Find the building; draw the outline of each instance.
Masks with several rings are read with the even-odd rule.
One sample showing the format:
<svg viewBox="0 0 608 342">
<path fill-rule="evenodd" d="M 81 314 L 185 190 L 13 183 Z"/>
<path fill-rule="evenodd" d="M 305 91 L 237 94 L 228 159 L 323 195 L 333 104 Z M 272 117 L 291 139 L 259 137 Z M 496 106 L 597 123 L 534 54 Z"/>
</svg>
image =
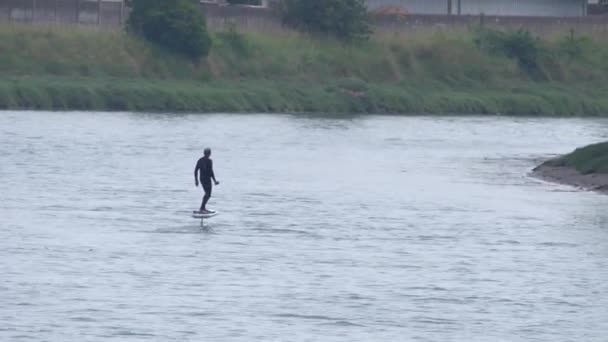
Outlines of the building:
<svg viewBox="0 0 608 342">
<path fill-rule="evenodd" d="M 546 17 L 575 17 L 587 15 L 587 0 L 367 0 L 368 8 L 372 10 L 388 6 L 401 8 L 406 12 L 410 14 L 457 15 L 479 15 L 483 14 L 493 16 L 523 16 Z"/>
</svg>

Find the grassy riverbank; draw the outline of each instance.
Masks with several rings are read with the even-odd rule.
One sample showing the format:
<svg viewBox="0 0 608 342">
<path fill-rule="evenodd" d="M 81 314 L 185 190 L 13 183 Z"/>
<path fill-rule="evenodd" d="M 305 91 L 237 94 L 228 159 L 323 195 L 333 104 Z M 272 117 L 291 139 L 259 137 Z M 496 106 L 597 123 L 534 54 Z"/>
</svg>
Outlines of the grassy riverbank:
<svg viewBox="0 0 608 342">
<path fill-rule="evenodd" d="M 580 148 L 569 154 L 546 162 L 534 169 L 533 173 L 536 177 L 553 182 L 569 185 L 588 190 L 592 190 L 608 194 L 608 142 L 605 142 Z"/>
<path fill-rule="evenodd" d="M 270 36 L 259 34 L 215 33 L 211 55 L 204 61 L 194 63 L 120 32 L 83 28 L 0 25 L 0 108 L 166 111 L 227 112 L 299 112 L 476 113 L 526 115 L 608 115 L 608 39 L 571 37 L 536 42 L 538 49 L 533 70 L 523 66 L 517 58 L 482 47 L 476 33 L 423 33 L 397 37 L 377 37 L 359 47 L 346 46 L 334 41 L 316 40 L 289 31 L 277 32 Z"/>
<path fill-rule="evenodd" d="M 564 166 L 576 168 L 574 169 L 583 174 L 594 174 L 592 173 L 601 174 L 599 173 L 608 174 L 608 142 L 605 142 L 580 148 L 569 154 L 559 159 L 559 163 Z"/>
</svg>

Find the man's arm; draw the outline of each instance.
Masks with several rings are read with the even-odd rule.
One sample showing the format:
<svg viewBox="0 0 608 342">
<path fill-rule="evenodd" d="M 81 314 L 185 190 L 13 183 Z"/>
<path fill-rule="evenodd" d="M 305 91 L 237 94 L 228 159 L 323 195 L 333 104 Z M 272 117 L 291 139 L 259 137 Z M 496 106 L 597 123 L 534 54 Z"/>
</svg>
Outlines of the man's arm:
<svg viewBox="0 0 608 342">
<path fill-rule="evenodd" d="M 210 159 L 209 167 L 210 165 L 210 173 L 211 177 L 216 185 L 217 185 L 220 183 L 216 180 L 213 168 L 213 163 Z"/>
<path fill-rule="evenodd" d="M 195 183 L 195 186 L 199 187 L 198 186 L 199 184 L 198 175 L 200 167 L 199 163 L 197 162 L 194 172 Z"/>
</svg>

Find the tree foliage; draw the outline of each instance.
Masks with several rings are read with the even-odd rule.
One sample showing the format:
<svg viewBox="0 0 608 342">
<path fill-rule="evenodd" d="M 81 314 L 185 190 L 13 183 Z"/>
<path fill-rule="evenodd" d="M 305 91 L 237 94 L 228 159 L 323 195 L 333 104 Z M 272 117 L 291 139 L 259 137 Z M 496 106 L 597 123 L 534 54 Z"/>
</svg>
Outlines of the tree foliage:
<svg viewBox="0 0 608 342">
<path fill-rule="evenodd" d="M 207 56 L 211 45 L 211 40 L 206 28 L 206 22 L 200 8 L 193 1 L 187 0 L 130 0 L 126 3 L 132 9 L 128 22 L 128 26 L 131 31 L 142 36 L 146 39 L 159 45 L 195 59 Z"/>
<path fill-rule="evenodd" d="M 312 34 L 333 36 L 341 40 L 349 42 L 364 40 L 368 38 L 371 32 L 370 20 L 365 2 L 365 0 L 285 0 L 283 11 L 283 19 L 286 24 L 300 30 L 308 32 Z"/>
</svg>

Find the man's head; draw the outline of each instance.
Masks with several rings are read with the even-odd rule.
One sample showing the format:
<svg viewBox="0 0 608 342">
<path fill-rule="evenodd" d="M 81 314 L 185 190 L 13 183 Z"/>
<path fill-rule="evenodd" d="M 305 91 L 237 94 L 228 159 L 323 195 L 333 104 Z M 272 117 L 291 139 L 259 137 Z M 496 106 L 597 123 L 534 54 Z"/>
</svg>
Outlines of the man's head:
<svg viewBox="0 0 608 342">
<path fill-rule="evenodd" d="M 211 149 L 209 148 L 205 148 L 204 152 L 204 156 L 207 157 L 209 157 L 211 154 Z"/>
</svg>

